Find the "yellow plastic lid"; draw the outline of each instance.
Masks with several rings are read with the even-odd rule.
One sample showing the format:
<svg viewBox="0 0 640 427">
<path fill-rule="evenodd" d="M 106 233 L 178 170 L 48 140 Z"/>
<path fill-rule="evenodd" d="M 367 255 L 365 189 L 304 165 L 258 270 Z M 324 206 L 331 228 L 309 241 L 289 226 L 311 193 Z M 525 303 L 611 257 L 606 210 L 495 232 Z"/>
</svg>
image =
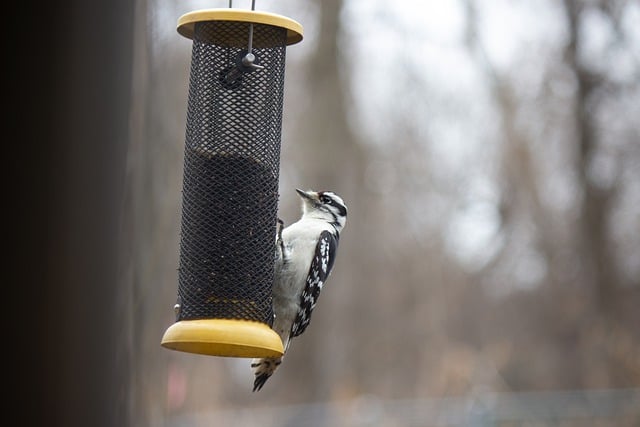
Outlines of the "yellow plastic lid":
<svg viewBox="0 0 640 427">
<path fill-rule="evenodd" d="M 303 39 L 303 28 L 299 23 L 291 19 L 277 14 L 247 10 L 226 8 L 224 9 L 208 9 L 193 11 L 182 15 L 178 20 L 177 29 L 178 33 L 190 39 L 193 39 L 195 23 L 206 21 L 231 21 L 270 25 L 286 29 L 287 31 L 287 45 L 298 43 Z"/>
</svg>

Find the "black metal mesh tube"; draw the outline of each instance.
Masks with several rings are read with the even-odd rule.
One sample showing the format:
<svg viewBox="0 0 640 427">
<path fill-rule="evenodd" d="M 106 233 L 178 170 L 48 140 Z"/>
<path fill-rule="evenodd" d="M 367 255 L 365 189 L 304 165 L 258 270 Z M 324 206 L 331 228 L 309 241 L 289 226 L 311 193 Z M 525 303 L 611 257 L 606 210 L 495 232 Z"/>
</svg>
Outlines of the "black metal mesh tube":
<svg viewBox="0 0 640 427">
<path fill-rule="evenodd" d="M 208 21 L 196 23 L 193 44 L 188 107 L 184 167 L 178 296 L 181 307 L 176 320 L 211 318 L 254 320 L 271 325 L 273 317 L 271 295 L 274 271 L 274 247 L 276 230 L 286 35 L 286 29 L 262 24 L 253 24 L 253 53 L 262 69 L 246 67 L 241 61 L 247 52 L 249 24 L 240 22 Z"/>
</svg>

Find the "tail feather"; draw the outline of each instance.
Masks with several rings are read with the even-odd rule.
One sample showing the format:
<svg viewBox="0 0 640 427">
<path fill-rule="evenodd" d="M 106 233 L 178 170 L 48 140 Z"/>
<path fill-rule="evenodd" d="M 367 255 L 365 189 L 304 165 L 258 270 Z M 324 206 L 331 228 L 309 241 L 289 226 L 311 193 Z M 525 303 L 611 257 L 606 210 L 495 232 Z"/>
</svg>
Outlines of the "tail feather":
<svg viewBox="0 0 640 427">
<path fill-rule="evenodd" d="M 277 357 L 253 358 L 251 366 L 254 372 L 254 381 L 253 392 L 259 391 L 263 387 L 267 380 L 271 377 L 282 362 L 284 355 Z M 288 350 L 290 343 L 290 322 L 287 322 L 287 316 L 276 316 L 272 329 L 276 331 L 282 340 L 284 353 Z"/>
<path fill-rule="evenodd" d="M 282 361 L 282 357 L 267 357 L 269 358 L 253 359 L 251 366 L 254 370 L 255 377 L 254 382 L 253 392 L 259 391 L 263 387 L 266 382 L 273 374 Z"/>
</svg>

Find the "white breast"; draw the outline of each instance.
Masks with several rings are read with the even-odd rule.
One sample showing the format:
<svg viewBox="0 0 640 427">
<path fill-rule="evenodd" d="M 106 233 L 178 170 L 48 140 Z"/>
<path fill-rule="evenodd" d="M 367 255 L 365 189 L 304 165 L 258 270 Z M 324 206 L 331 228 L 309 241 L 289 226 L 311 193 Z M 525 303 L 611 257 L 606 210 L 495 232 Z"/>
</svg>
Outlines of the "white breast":
<svg viewBox="0 0 640 427">
<path fill-rule="evenodd" d="M 275 330 L 278 324 L 288 328 L 294 320 L 297 313 L 300 296 L 306 284 L 306 279 L 315 251 L 318 238 L 322 231 L 329 229 L 332 226 L 323 220 L 304 218 L 286 227 L 281 234 L 284 242 L 286 262 L 275 281 L 273 292 L 276 320 L 274 324 Z"/>
</svg>

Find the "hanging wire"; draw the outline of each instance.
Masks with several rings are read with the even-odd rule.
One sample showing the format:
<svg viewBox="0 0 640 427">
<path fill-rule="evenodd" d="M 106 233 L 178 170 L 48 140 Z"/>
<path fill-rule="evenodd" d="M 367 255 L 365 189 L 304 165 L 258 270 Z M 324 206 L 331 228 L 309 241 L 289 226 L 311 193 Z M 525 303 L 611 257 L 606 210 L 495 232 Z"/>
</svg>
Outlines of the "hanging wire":
<svg viewBox="0 0 640 427">
<path fill-rule="evenodd" d="M 253 23 L 249 23 L 249 33 L 248 42 L 247 53 L 242 59 L 242 64 L 245 66 L 250 68 L 254 70 L 259 69 L 263 69 L 264 67 L 259 65 L 255 63 L 256 59 L 255 55 L 252 52 L 253 36 L 254 28 Z M 255 9 L 255 0 L 252 0 L 252 4 L 251 9 L 253 12 Z"/>
<path fill-rule="evenodd" d="M 252 53 L 253 33 L 253 24 L 250 24 L 249 29 L 249 35 L 248 50 L 248 54 L 250 54 Z M 255 9 L 255 0 L 252 0 L 251 10 L 254 11 Z"/>
<path fill-rule="evenodd" d="M 248 47 L 247 50 L 248 54 L 252 54 L 253 33 L 253 24 L 250 24 L 249 29 Z"/>
</svg>

